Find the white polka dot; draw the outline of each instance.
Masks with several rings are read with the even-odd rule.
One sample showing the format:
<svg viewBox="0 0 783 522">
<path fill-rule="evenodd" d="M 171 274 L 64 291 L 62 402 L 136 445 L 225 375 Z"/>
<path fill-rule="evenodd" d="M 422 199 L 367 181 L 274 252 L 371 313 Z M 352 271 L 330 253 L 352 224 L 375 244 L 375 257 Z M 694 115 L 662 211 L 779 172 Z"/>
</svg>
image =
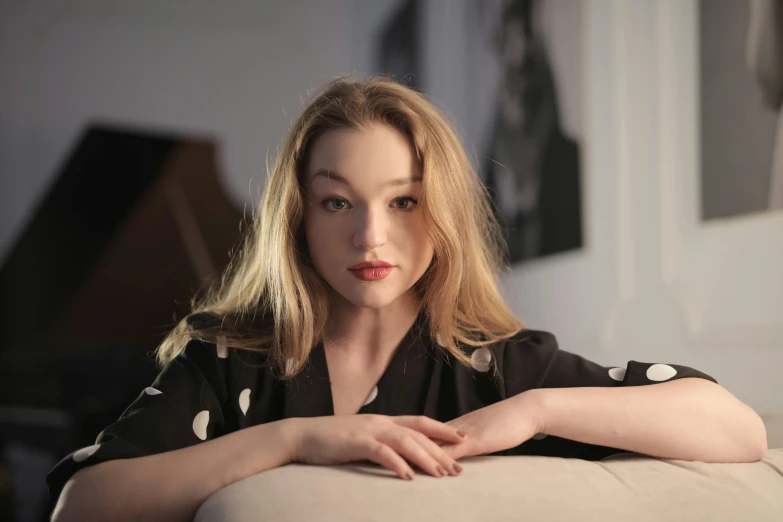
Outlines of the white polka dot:
<svg viewBox="0 0 783 522">
<path fill-rule="evenodd" d="M 217 336 L 217 356 L 224 359 L 228 357 L 227 352 L 226 340 L 225 336 Z"/>
<path fill-rule="evenodd" d="M 532 438 L 532 439 L 537 440 L 541 440 L 547 437 L 549 435 L 542 433 L 536 433 Z"/>
<path fill-rule="evenodd" d="M 672 367 L 668 365 L 664 364 L 654 364 L 648 368 L 646 374 L 648 379 L 654 381 L 664 381 L 670 379 L 676 375 L 677 371 Z"/>
<path fill-rule="evenodd" d="M 251 391 L 248 387 L 240 393 L 239 398 L 239 402 L 240 408 L 243 414 L 246 414 L 247 410 L 248 410 Z"/>
<path fill-rule="evenodd" d="M 94 454 L 99 448 L 101 444 L 96 444 L 83 448 L 75 452 L 72 457 L 75 462 L 81 462 L 85 460 Z"/>
<path fill-rule="evenodd" d="M 486 372 L 489 370 L 491 359 L 491 353 L 489 349 L 485 347 L 481 347 L 473 352 L 471 356 L 471 363 L 473 368 L 478 371 L 482 372 Z"/>
<path fill-rule="evenodd" d="M 162 394 L 162 392 L 153 387 L 146 387 L 144 391 L 146 394 L 152 396 Z"/>
<path fill-rule="evenodd" d="M 622 382 L 624 380 L 626 373 L 626 369 L 624 368 L 613 368 L 608 371 L 610 377 L 615 380 L 618 381 Z"/>
<path fill-rule="evenodd" d="M 378 391 L 378 387 L 374 386 L 364 403 L 363 406 L 364 406 L 371 403 L 377 397 Z"/>
<path fill-rule="evenodd" d="M 195 434 L 198 438 L 202 440 L 206 440 L 207 436 L 207 428 L 209 421 L 210 414 L 208 410 L 204 410 L 197 414 L 193 421 L 192 428 Z"/>
</svg>

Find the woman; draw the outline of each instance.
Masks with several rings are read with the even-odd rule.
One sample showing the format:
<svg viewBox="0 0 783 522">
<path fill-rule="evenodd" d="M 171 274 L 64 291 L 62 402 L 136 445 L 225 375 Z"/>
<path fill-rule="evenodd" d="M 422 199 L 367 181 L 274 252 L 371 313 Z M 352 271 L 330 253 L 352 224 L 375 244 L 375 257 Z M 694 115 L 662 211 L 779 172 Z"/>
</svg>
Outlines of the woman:
<svg viewBox="0 0 783 522">
<path fill-rule="evenodd" d="M 400 477 L 413 478 L 413 464 L 431 475 L 459 474 L 458 459 L 474 455 L 531 454 L 597 459 L 625 450 L 666 457 L 726 461 L 759 460 L 767 448 L 761 418 L 705 374 L 683 366 L 629 362 L 626 368 L 604 367 L 559 349 L 552 334 L 526 329 L 507 308 L 497 288 L 496 274 L 505 267 L 503 243 L 486 193 L 449 124 L 423 96 L 386 78 L 337 79 L 316 95 L 291 128 L 269 178 L 263 200 L 240 255 L 223 279 L 163 341 L 157 355 L 163 371 L 115 423 L 105 429 L 93 445 L 66 456 L 47 477 L 51 493 L 59 496 L 55 520 L 146 519 L 189 520 L 206 497 L 235 481 L 292 462 L 329 465 L 366 459 L 392 470 Z"/>
</svg>

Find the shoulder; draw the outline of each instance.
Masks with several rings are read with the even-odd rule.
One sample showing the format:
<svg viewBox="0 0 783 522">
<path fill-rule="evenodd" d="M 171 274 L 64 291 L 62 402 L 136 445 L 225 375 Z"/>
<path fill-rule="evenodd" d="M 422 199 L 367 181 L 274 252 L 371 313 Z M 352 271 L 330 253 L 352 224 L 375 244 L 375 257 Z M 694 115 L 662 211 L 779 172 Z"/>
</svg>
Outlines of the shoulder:
<svg viewBox="0 0 783 522">
<path fill-rule="evenodd" d="M 221 388 L 225 375 L 225 364 L 221 362 L 216 344 L 196 339 L 189 339 L 181 351 L 162 368 L 157 380 L 168 383 L 176 383 L 179 388 L 208 384 L 215 388 Z"/>
<path fill-rule="evenodd" d="M 529 329 L 524 329 L 507 339 L 496 343 L 492 347 L 503 392 L 503 398 L 510 397 L 528 389 L 540 387 L 543 378 L 548 372 L 555 360 L 559 350 L 556 336 L 548 331 Z"/>
<path fill-rule="evenodd" d="M 531 329 L 526 328 L 520 331 L 513 336 L 496 344 L 496 350 L 500 353 L 536 352 L 542 354 L 551 354 L 558 350 L 558 343 L 555 335 L 547 331 Z"/>
<path fill-rule="evenodd" d="M 536 373 L 546 372 L 553 362 L 559 349 L 557 338 L 553 333 L 546 331 L 526 328 L 509 338 L 494 345 L 494 351 L 500 371 L 504 373 L 514 373 L 525 372 L 534 368 Z"/>
<path fill-rule="evenodd" d="M 181 354 L 185 358 L 190 357 L 203 362 L 213 362 L 217 359 L 234 359 L 238 358 L 250 362 L 265 362 L 267 350 L 246 349 L 229 347 L 227 337 L 254 347 L 263 345 L 273 337 L 274 325 L 270 313 L 259 313 L 249 317 L 239 319 L 230 314 L 225 316 L 212 312 L 200 312 L 187 315 L 186 322 L 192 336 Z M 203 339 L 194 337 L 199 330 Z"/>
</svg>

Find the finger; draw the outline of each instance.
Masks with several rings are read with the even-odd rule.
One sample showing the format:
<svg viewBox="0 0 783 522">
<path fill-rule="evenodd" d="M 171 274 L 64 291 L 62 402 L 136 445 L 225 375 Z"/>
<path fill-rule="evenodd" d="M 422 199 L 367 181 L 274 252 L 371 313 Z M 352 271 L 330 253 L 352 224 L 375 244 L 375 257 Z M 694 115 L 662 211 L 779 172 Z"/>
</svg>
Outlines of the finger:
<svg viewBox="0 0 783 522">
<path fill-rule="evenodd" d="M 410 462 L 416 465 L 423 471 L 430 474 L 435 477 L 441 477 L 442 473 L 439 469 L 440 463 L 434 458 L 432 454 L 421 445 L 415 436 L 415 430 L 404 428 L 402 430 L 390 432 L 384 435 L 389 440 L 381 440 Z M 443 467 L 443 474 L 448 474 L 448 470 Z"/>
<path fill-rule="evenodd" d="M 361 452 L 365 459 L 373 462 L 394 472 L 404 480 L 413 480 L 415 477 L 415 472 L 408 464 L 404 458 L 388 445 L 373 438 L 367 441 L 362 447 Z"/>
<path fill-rule="evenodd" d="M 448 457 L 457 461 L 464 455 L 467 453 L 464 448 L 459 448 L 459 445 L 451 444 L 443 444 L 440 448 Z"/>
<path fill-rule="evenodd" d="M 451 455 L 447 454 L 445 450 L 426 436 L 414 430 L 411 430 L 411 436 L 417 439 L 420 445 L 431 454 L 450 475 L 459 475 L 461 470 L 455 459 Z"/>
<path fill-rule="evenodd" d="M 394 419 L 400 419 L 399 423 L 408 428 L 417 430 L 431 438 L 440 439 L 449 442 L 459 443 L 467 439 L 459 435 L 457 428 L 446 424 L 426 416 L 401 416 Z"/>
</svg>

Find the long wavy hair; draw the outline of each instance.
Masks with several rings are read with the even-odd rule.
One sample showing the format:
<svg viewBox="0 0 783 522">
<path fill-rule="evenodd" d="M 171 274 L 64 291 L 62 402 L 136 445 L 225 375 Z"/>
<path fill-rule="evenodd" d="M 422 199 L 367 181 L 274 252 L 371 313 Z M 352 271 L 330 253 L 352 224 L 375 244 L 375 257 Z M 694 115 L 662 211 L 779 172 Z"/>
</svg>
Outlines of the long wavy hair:
<svg viewBox="0 0 783 522">
<path fill-rule="evenodd" d="M 319 136 L 332 129 L 363 128 L 373 124 L 386 124 L 402 132 L 410 141 L 422 168 L 421 212 L 434 250 L 433 261 L 413 288 L 431 336 L 461 364 L 471 366 L 470 352 L 464 352 L 463 346 L 482 347 L 513 336 L 525 328 L 508 307 L 498 289 L 499 272 L 509 270 L 507 245 L 492 210 L 492 197 L 481 182 L 457 134 L 444 115 L 420 93 L 381 75 L 364 79 L 342 75 L 329 83 L 309 101 L 287 134 L 266 183 L 260 204 L 250 221 L 226 270 L 201 296 L 191 299 L 191 312 L 172 329 L 157 348 L 156 361 L 163 367 L 183 351 L 189 341 L 196 339 L 235 349 L 263 353 L 263 361 L 281 381 L 292 378 L 305 367 L 312 348 L 321 341 L 329 314 L 327 283 L 315 270 L 309 256 L 303 222 L 304 204 L 306 200 L 305 168 L 312 145 Z"/>
</svg>

